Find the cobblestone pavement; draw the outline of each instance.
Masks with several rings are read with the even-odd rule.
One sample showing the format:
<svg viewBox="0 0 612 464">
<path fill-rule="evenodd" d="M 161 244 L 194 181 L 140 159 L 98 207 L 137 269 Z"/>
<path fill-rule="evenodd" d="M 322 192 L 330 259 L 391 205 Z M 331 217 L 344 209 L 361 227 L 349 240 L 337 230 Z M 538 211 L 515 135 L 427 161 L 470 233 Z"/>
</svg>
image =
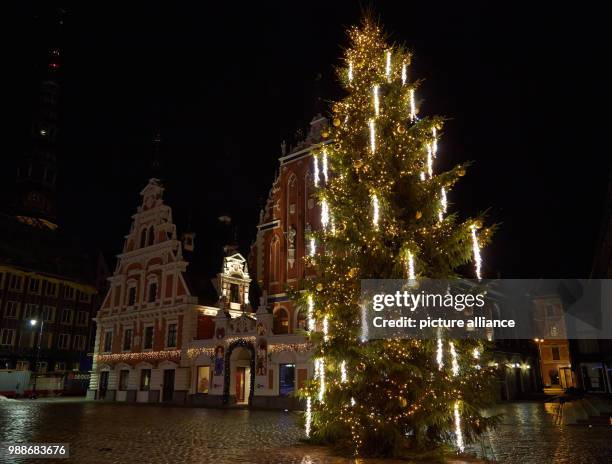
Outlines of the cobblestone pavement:
<svg viewBox="0 0 612 464">
<path fill-rule="evenodd" d="M 296 413 L 236 410 L 192 409 L 188 408 L 96 403 L 81 401 L 36 401 L 0 402 L 0 442 L 65 442 L 70 444 L 71 460 L 35 460 L 39 463 L 59 462 L 92 463 L 144 463 L 279 464 L 346 464 L 353 461 L 329 456 L 324 449 L 305 445 L 298 442 L 304 433 L 295 425 Z M 612 427 L 600 427 L 586 428 L 574 426 L 559 427 L 554 426 L 542 403 L 515 403 L 501 406 L 497 409 L 506 415 L 501 426 L 490 438 L 490 445 L 498 461 L 504 463 L 571 464 L 612 463 Z M 0 462 L 26 462 L 7 459 L 0 457 Z M 378 462 L 367 460 L 367 464 Z"/>
</svg>

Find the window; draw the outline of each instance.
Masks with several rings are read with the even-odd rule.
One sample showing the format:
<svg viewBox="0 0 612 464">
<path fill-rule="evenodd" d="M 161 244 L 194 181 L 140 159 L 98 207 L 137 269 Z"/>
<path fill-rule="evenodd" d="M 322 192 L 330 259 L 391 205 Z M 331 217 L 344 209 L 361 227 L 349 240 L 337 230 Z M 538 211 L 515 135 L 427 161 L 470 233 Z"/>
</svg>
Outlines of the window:
<svg viewBox="0 0 612 464">
<path fill-rule="evenodd" d="M 49 349 L 52 348 L 53 344 L 53 334 L 50 332 L 43 332 L 42 337 L 41 348 L 45 348 Z"/>
<path fill-rule="evenodd" d="M 37 318 L 38 314 L 38 305 L 34 304 L 26 304 L 24 310 L 23 320 L 28 320 Z"/>
<path fill-rule="evenodd" d="M 136 300 L 136 288 L 137 287 L 133 286 L 128 289 L 128 306 L 132 306 L 135 304 Z"/>
<path fill-rule="evenodd" d="M 75 371 L 80 371 L 80 364 L 77 360 L 76 362 L 73 362 L 73 365 L 72 370 Z"/>
<path fill-rule="evenodd" d="M 148 241 L 147 245 L 150 246 L 154 244 L 155 240 L 155 236 L 154 227 L 152 226 L 150 226 L 148 233 Z"/>
<path fill-rule="evenodd" d="M 4 275 L 6 275 L 2 272 L 0 272 L 0 289 L 4 288 Z"/>
<path fill-rule="evenodd" d="M 74 349 L 78 351 L 82 351 L 85 350 L 85 345 L 86 337 L 83 335 L 75 335 L 74 340 L 74 346 L 73 344 Z"/>
<path fill-rule="evenodd" d="M 27 330 L 29 331 L 22 331 L 19 338 L 19 347 L 22 348 L 32 348 L 34 345 L 34 337 L 35 332 L 31 330 Z"/>
<path fill-rule="evenodd" d="M 307 314 L 305 310 L 301 308 L 298 312 L 297 321 L 297 327 L 302 330 L 307 330 Z"/>
<path fill-rule="evenodd" d="M 150 390 L 151 376 L 151 369 L 143 369 L 141 370 L 140 379 L 140 390 L 142 391 L 146 391 Z"/>
<path fill-rule="evenodd" d="M 20 291 L 24 288 L 22 287 L 23 283 L 23 277 L 18 275 L 13 274 L 9 274 L 8 284 L 9 282 L 8 289 L 11 290 L 16 291 Z"/>
<path fill-rule="evenodd" d="M 146 228 L 143 228 L 141 232 L 140 243 L 140 248 L 146 247 L 145 246 L 146 244 L 147 230 Z"/>
<path fill-rule="evenodd" d="M 279 392 L 280 396 L 289 396 L 294 392 L 295 388 L 295 364 L 279 364 Z"/>
<path fill-rule="evenodd" d="M 5 346 L 13 346 L 15 337 L 15 331 L 14 329 L 2 328 L 0 334 L 0 345 Z"/>
<path fill-rule="evenodd" d="M 197 374 L 196 393 L 208 394 L 209 390 L 210 380 L 210 366 L 197 366 Z"/>
<path fill-rule="evenodd" d="M 55 371 L 64 371 L 66 370 L 66 366 L 65 362 L 56 362 L 55 367 Z"/>
<path fill-rule="evenodd" d="M 287 334 L 289 331 L 289 319 L 288 315 L 287 310 L 283 308 L 279 308 L 278 310 L 274 312 L 273 321 L 273 334 Z"/>
<path fill-rule="evenodd" d="M 129 372 L 129 370 L 122 370 L 120 371 L 119 382 L 119 390 L 127 390 L 128 386 Z"/>
<path fill-rule="evenodd" d="M 29 282 L 29 292 L 35 294 L 39 294 L 41 285 L 40 284 L 40 279 L 34 278 L 35 277 L 30 277 Z"/>
<path fill-rule="evenodd" d="M 64 286 L 64 298 L 67 299 L 74 300 L 75 298 L 75 290 L 73 287 L 69 286 Z"/>
<path fill-rule="evenodd" d="M 70 345 L 70 334 L 60 333 L 59 335 L 58 344 L 58 348 L 63 349 L 68 349 Z"/>
<path fill-rule="evenodd" d="M 15 301 L 7 301 L 6 307 L 5 310 L 5 317 L 8 318 L 14 319 L 18 318 L 19 308 L 19 303 Z"/>
<path fill-rule="evenodd" d="M 230 302 L 239 303 L 241 303 L 240 298 L 239 286 L 235 283 L 231 283 L 230 286 Z"/>
<path fill-rule="evenodd" d="M 57 296 L 57 291 L 58 287 L 57 283 L 46 281 L 45 290 L 45 295 L 48 296 Z"/>
<path fill-rule="evenodd" d="M 156 301 L 157 293 L 157 282 L 151 282 L 149 285 L 148 302 L 154 302 Z"/>
<path fill-rule="evenodd" d="M 560 360 L 560 352 L 559 347 L 553 347 L 551 348 L 552 358 L 554 360 Z"/>
<path fill-rule="evenodd" d="M 27 361 L 17 361 L 16 364 L 16 370 L 20 371 L 24 371 L 29 370 L 29 362 Z"/>
<path fill-rule="evenodd" d="M 91 294 L 79 291 L 78 293 L 78 297 L 79 301 L 84 302 L 91 302 Z"/>
<path fill-rule="evenodd" d="M 154 327 L 152 326 L 147 326 L 149 327 L 145 327 L 144 336 L 144 344 L 143 349 L 152 349 L 153 347 L 154 333 Z"/>
<path fill-rule="evenodd" d="M 47 372 L 48 364 L 48 363 L 44 361 L 39 361 L 41 362 L 37 362 L 36 367 L 36 372 L 40 373 L 44 373 Z"/>
<path fill-rule="evenodd" d="M 61 319 L 61 323 L 67 325 L 68 325 L 72 324 L 73 320 L 73 311 L 70 309 L 63 309 Z"/>
<path fill-rule="evenodd" d="M 167 338 L 167 342 L 166 346 L 169 347 L 176 347 L 177 337 L 177 325 L 176 323 L 172 323 L 168 325 Z"/>
<path fill-rule="evenodd" d="M 132 334 L 133 330 L 131 329 L 126 329 L 124 332 L 123 347 L 123 351 L 127 351 L 131 350 L 132 340 Z"/>
<path fill-rule="evenodd" d="M 76 324 L 79 326 L 87 326 L 88 322 L 88 313 L 85 311 L 78 311 L 77 314 L 77 319 Z"/>
<path fill-rule="evenodd" d="M 269 271 L 270 277 L 270 282 L 274 282 L 278 281 L 279 277 L 280 259 L 280 245 L 278 237 L 274 236 L 270 244 L 270 267 Z"/>
<path fill-rule="evenodd" d="M 42 317 L 45 322 L 54 322 L 55 317 L 55 308 L 52 306 L 44 306 L 43 309 L 42 313 Z"/>
<path fill-rule="evenodd" d="M 104 340 L 104 352 L 111 352 L 112 348 L 112 338 L 113 334 L 112 331 L 108 331 L 105 333 Z"/>
</svg>

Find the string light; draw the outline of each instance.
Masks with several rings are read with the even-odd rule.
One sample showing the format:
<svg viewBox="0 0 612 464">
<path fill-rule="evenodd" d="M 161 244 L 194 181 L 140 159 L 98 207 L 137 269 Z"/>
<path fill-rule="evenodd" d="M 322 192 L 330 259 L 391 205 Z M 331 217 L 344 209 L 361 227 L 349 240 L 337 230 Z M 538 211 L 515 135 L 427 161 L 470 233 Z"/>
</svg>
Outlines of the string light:
<svg viewBox="0 0 612 464">
<path fill-rule="evenodd" d="M 272 344 L 268 345 L 268 353 L 270 354 L 284 352 L 296 352 L 303 353 L 311 351 L 314 346 L 310 343 L 281 343 L 279 344 Z"/>
<path fill-rule="evenodd" d="M 325 199 L 322 201 L 321 214 L 321 224 L 322 224 L 325 229 L 329 223 L 329 210 L 327 201 Z"/>
<path fill-rule="evenodd" d="M 348 74 L 349 83 L 350 82 L 352 82 L 353 78 L 353 65 L 352 61 L 349 61 Z"/>
<path fill-rule="evenodd" d="M 318 396 L 319 402 L 323 403 L 324 401 L 325 385 L 325 366 L 323 358 L 319 358 L 319 394 Z"/>
<path fill-rule="evenodd" d="M 374 85 L 373 90 L 373 100 L 374 104 L 375 116 L 379 116 L 380 111 L 379 90 L 379 85 Z"/>
<path fill-rule="evenodd" d="M 405 85 L 407 80 L 407 67 L 406 63 L 403 63 L 402 66 L 401 77 L 402 81 L 402 85 Z"/>
<path fill-rule="evenodd" d="M 306 402 L 305 423 L 305 428 L 306 438 L 310 438 L 311 427 L 312 417 L 312 404 L 311 397 L 307 396 Z"/>
<path fill-rule="evenodd" d="M 329 330 L 329 325 L 328 316 L 326 315 L 323 320 L 323 330 L 324 340 L 326 343 L 329 339 L 329 334 L 328 336 Z"/>
<path fill-rule="evenodd" d="M 347 361 L 343 360 L 340 365 L 341 379 L 341 383 L 346 383 L 348 379 L 347 375 L 346 362 Z"/>
<path fill-rule="evenodd" d="M 442 221 L 444 215 L 447 211 L 447 198 L 446 191 L 444 187 L 442 187 L 441 190 L 441 201 L 440 199 L 441 205 L 441 209 L 439 213 L 439 220 Z"/>
<path fill-rule="evenodd" d="M 317 155 L 313 155 L 313 162 L 314 180 L 314 184 L 317 188 L 320 180 L 319 171 L 318 159 Z"/>
<path fill-rule="evenodd" d="M 429 178 L 431 179 L 433 175 L 433 161 L 432 146 L 431 144 L 427 144 L 427 166 Z"/>
<path fill-rule="evenodd" d="M 480 358 L 480 352 L 478 348 L 474 348 L 472 355 L 473 354 L 474 359 L 478 361 Z M 482 368 L 481 367 L 479 363 L 477 362 L 474 367 L 478 370 Z"/>
<path fill-rule="evenodd" d="M 454 405 L 455 432 L 456 438 L 456 445 L 460 452 L 464 452 L 464 445 L 462 432 L 461 427 L 461 419 L 459 411 L 459 401 L 457 400 Z"/>
<path fill-rule="evenodd" d="M 376 146 L 375 135 L 376 137 L 375 128 L 375 123 L 374 119 L 370 119 L 369 121 L 370 137 L 370 145 L 371 153 L 374 154 L 376 150 Z"/>
<path fill-rule="evenodd" d="M 425 172 L 421 172 L 420 175 L 420 179 L 421 181 L 425 181 L 426 179 L 426 177 Z"/>
<path fill-rule="evenodd" d="M 432 133 L 433 137 L 432 148 L 434 159 L 437 155 L 438 147 L 437 134 L 437 130 L 435 126 L 433 127 L 432 128 Z"/>
<path fill-rule="evenodd" d="M 388 81 L 390 82 L 391 70 L 391 52 L 390 50 L 386 52 L 386 66 L 385 73 Z"/>
<path fill-rule="evenodd" d="M 351 406 L 355 406 L 356 402 L 354 398 L 355 397 L 351 397 L 350 404 L 351 402 Z"/>
<path fill-rule="evenodd" d="M 481 261 L 482 261 L 481 257 L 480 248 L 476 232 L 476 226 L 472 224 L 471 230 L 473 249 L 473 253 L 475 265 L 475 270 L 476 276 L 479 281 L 481 280 Z"/>
<path fill-rule="evenodd" d="M 372 197 L 373 217 L 373 224 L 376 229 L 378 229 L 379 215 L 379 203 L 377 195 L 373 195 Z"/>
<path fill-rule="evenodd" d="M 438 329 L 437 348 L 437 354 L 436 358 L 439 368 L 439 370 L 442 370 L 444 365 L 443 358 L 443 343 L 442 339 L 440 335 L 440 331 Z"/>
<path fill-rule="evenodd" d="M 316 241 L 314 237 L 311 237 L 310 240 L 310 247 L 309 253 L 310 257 L 314 257 L 316 253 Z"/>
<path fill-rule="evenodd" d="M 364 344 L 367 340 L 368 342 L 369 332 L 368 322 L 367 315 L 367 309 L 366 304 L 362 304 L 361 307 L 361 332 L 360 339 Z"/>
<path fill-rule="evenodd" d="M 416 119 L 416 110 L 415 97 L 415 93 L 414 89 L 410 89 L 410 118 L 413 123 Z"/>
<path fill-rule="evenodd" d="M 323 157 L 322 161 L 323 167 L 323 174 L 325 182 L 326 184 L 328 181 L 328 161 L 327 152 L 325 148 L 323 150 Z"/>
<path fill-rule="evenodd" d="M 459 373 L 459 367 L 457 359 L 457 355 L 453 341 L 449 341 L 450 350 L 451 358 L 451 369 L 453 376 L 457 376 Z"/>
<path fill-rule="evenodd" d="M 314 310 L 314 301 L 312 295 L 308 295 L 308 330 L 310 331 L 314 331 L 315 327 Z"/>
<path fill-rule="evenodd" d="M 414 257 L 412 252 L 408 250 L 407 253 L 406 259 L 407 271 L 409 282 L 414 282 L 416 278 L 415 275 Z"/>
</svg>

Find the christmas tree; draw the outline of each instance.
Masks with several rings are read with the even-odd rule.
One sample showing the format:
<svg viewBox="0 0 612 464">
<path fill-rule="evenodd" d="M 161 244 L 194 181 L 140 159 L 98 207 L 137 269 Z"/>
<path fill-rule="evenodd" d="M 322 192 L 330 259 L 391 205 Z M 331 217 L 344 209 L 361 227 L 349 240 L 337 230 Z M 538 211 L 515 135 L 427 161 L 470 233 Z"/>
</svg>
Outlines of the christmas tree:
<svg viewBox="0 0 612 464">
<path fill-rule="evenodd" d="M 311 234 L 309 263 L 317 270 L 316 278 L 305 280 L 298 301 L 309 313 L 309 332 L 315 348 L 315 378 L 301 393 L 306 400 L 305 427 L 310 440 L 336 445 L 361 455 L 402 455 L 408 450 L 440 448 L 451 442 L 460 450 L 493 422 L 480 413 L 490 403 L 493 372 L 486 360 L 487 346 L 474 340 L 424 339 L 365 340 L 361 335 L 361 279 L 455 279 L 468 262 L 474 261 L 476 278 L 480 279 L 480 250 L 490 239 L 493 227 L 483 227 L 482 216 L 461 221 L 456 214 L 447 214 L 447 196 L 455 183 L 465 174 L 467 163 L 442 173 L 435 167 L 443 121 L 440 117 L 417 117 L 417 82 L 410 77 L 411 54 L 402 46 L 389 44 L 378 23 L 367 18 L 360 27 L 349 28 L 350 45 L 337 72 L 347 96 L 333 104 L 332 126 L 328 141 L 314 156 L 314 178 L 320 200 L 322 229 Z"/>
</svg>

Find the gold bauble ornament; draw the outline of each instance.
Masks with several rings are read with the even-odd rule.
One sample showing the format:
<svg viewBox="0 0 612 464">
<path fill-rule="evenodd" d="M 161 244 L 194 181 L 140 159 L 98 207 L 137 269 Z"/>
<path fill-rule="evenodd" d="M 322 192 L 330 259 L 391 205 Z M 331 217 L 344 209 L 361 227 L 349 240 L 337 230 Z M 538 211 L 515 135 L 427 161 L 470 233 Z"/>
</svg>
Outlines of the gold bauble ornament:
<svg viewBox="0 0 612 464">
<path fill-rule="evenodd" d="M 358 273 L 358 268 L 354 267 L 355 268 L 351 268 L 348 273 L 349 277 L 352 278 L 356 277 Z"/>
<path fill-rule="evenodd" d="M 399 397 L 398 400 L 401 406 L 402 407 L 406 407 L 408 403 L 405 397 Z"/>
<path fill-rule="evenodd" d="M 358 371 L 363 372 L 365 369 L 365 364 L 363 363 L 359 363 L 358 365 L 357 363 L 357 367 L 356 365 Z"/>
<path fill-rule="evenodd" d="M 323 284 L 321 283 L 317 283 L 316 288 L 317 291 L 322 291 L 323 289 Z"/>
<path fill-rule="evenodd" d="M 478 229 L 481 229 L 483 226 L 483 224 L 481 220 L 477 220 L 474 222 L 474 226 Z"/>
<path fill-rule="evenodd" d="M 466 173 L 465 169 L 461 169 L 458 171 L 458 175 L 461 177 L 463 177 Z"/>
<path fill-rule="evenodd" d="M 405 133 L 405 128 L 403 124 L 399 123 L 397 126 L 397 132 L 401 134 Z"/>
<path fill-rule="evenodd" d="M 329 134 L 330 133 L 326 130 L 322 131 L 321 134 L 322 138 L 328 138 Z"/>
<path fill-rule="evenodd" d="M 333 124 L 335 127 L 339 127 L 341 124 L 341 122 L 339 118 L 334 118 L 333 120 Z"/>
<path fill-rule="evenodd" d="M 363 160 L 359 159 L 358 159 L 354 161 L 353 165 L 355 169 L 359 170 L 363 165 Z"/>
<path fill-rule="evenodd" d="M 337 151 L 339 151 L 341 146 L 339 145 L 341 144 L 338 143 L 334 144 L 334 149 Z"/>
<path fill-rule="evenodd" d="M 421 218 L 422 217 L 422 213 L 421 211 L 417 211 L 416 210 L 415 217 L 417 220 Z"/>
</svg>

